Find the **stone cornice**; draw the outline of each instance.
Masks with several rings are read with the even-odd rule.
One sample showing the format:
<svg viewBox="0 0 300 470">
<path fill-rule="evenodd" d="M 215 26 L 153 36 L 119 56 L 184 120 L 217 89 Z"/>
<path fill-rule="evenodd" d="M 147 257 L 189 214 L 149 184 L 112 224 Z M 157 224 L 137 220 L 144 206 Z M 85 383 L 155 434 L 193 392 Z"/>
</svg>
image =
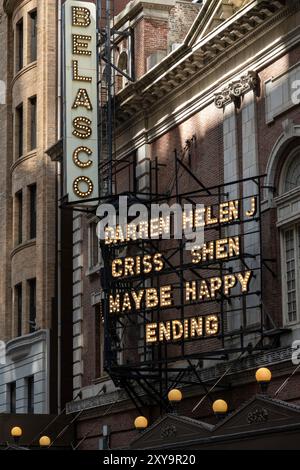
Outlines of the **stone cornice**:
<svg viewBox="0 0 300 470">
<path fill-rule="evenodd" d="M 118 117 L 119 125 L 123 122 L 128 124 L 130 119 L 138 113 L 151 110 L 157 103 L 181 87 L 194 79 L 196 74 L 201 76 L 225 55 L 234 54 L 239 44 L 245 44 L 246 40 L 254 39 L 259 34 L 263 34 L 265 30 L 286 16 L 299 9 L 299 5 L 289 4 L 289 9 L 285 5 L 285 0 L 278 0 L 271 2 L 256 0 L 233 16 L 196 45 L 192 46 L 185 43 L 148 73 L 143 76 L 139 81 L 128 86 L 117 97 Z"/>
<path fill-rule="evenodd" d="M 286 36 L 275 42 L 270 43 L 269 47 L 256 56 L 255 61 L 251 59 L 229 71 L 225 71 L 210 87 L 206 88 L 199 94 L 190 92 L 189 106 L 183 105 L 177 107 L 175 111 L 167 114 L 165 118 L 161 120 L 157 119 L 155 124 L 145 128 L 145 120 L 142 114 L 136 119 L 131 121 L 130 126 L 135 125 L 136 129 L 140 129 L 129 142 L 125 139 L 121 140 L 121 146 L 118 147 L 118 158 L 124 157 L 141 146 L 151 142 L 158 138 L 171 129 L 176 125 L 178 125 L 193 115 L 214 102 L 215 96 L 224 83 L 228 81 L 232 81 L 232 77 L 240 78 L 239 76 L 246 74 L 248 70 L 252 70 L 259 71 L 269 65 L 284 54 L 299 44 L 300 38 L 300 26 L 286 34 Z M 182 91 L 179 89 L 169 97 L 177 103 L 180 98 Z M 186 94 L 191 87 L 200 86 L 196 76 L 194 82 L 183 88 Z M 126 134 L 129 125 L 124 123 L 119 129 L 119 132 Z M 206 70 L 206 76 L 210 74 L 210 70 Z M 161 109 L 163 109 L 164 103 L 162 100 L 161 105 Z M 226 62 L 226 56 L 222 61 Z M 222 68 L 222 62 L 218 65 Z"/>
</svg>

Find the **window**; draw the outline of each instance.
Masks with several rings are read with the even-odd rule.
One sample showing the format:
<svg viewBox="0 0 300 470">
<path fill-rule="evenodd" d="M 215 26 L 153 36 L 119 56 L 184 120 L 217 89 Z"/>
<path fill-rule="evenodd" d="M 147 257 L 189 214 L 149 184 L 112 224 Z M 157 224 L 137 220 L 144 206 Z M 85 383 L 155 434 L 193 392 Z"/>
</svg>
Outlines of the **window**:
<svg viewBox="0 0 300 470">
<path fill-rule="evenodd" d="M 23 19 L 21 19 L 16 25 L 16 72 L 20 71 L 23 67 Z"/>
<path fill-rule="evenodd" d="M 101 259 L 101 253 L 99 239 L 98 239 L 96 231 L 97 227 L 97 222 L 93 222 L 89 224 L 89 233 L 88 237 L 89 245 L 89 269 L 97 268 L 96 267 L 100 265 Z"/>
<path fill-rule="evenodd" d="M 17 158 L 22 156 L 23 154 L 23 106 L 22 104 L 16 108 L 15 119 L 15 126 L 16 124 L 15 132 L 16 152 L 16 156 Z"/>
<path fill-rule="evenodd" d="M 284 184 L 283 191 L 285 193 L 293 190 L 299 187 L 300 189 L 300 149 L 298 149 L 298 151 L 296 155 L 292 158 L 287 167 Z"/>
<path fill-rule="evenodd" d="M 95 374 L 96 378 L 103 376 L 104 372 L 104 330 L 103 319 L 101 309 L 101 305 L 97 304 L 95 307 L 95 346 L 96 356 L 95 369 L 96 367 Z"/>
<path fill-rule="evenodd" d="M 27 411 L 29 414 L 33 414 L 34 412 L 34 376 L 31 376 L 27 378 Z"/>
<path fill-rule="evenodd" d="M 287 157 L 286 161 L 283 167 L 279 186 L 280 190 L 280 195 L 276 198 L 277 210 L 277 224 L 280 228 L 281 243 L 282 273 L 282 288 L 283 310 L 284 324 L 291 325 L 300 322 L 300 147 L 295 147 Z"/>
<path fill-rule="evenodd" d="M 30 333 L 34 332 L 36 329 L 36 279 L 32 279 L 28 281 L 29 289 L 29 329 Z"/>
<path fill-rule="evenodd" d="M 30 39 L 29 44 L 30 42 L 30 60 L 31 62 L 36 61 L 37 57 L 37 11 L 35 10 L 29 13 L 29 25 L 30 23 L 29 29 Z"/>
<path fill-rule="evenodd" d="M 29 235 L 30 239 L 32 239 L 36 238 L 36 226 L 37 198 L 37 189 L 36 184 L 29 186 L 30 202 L 30 217 L 29 224 L 30 222 L 29 231 Z"/>
<path fill-rule="evenodd" d="M 20 191 L 16 194 L 16 198 L 17 222 L 17 244 L 21 244 L 23 240 L 23 235 L 22 237 L 23 231 L 23 200 L 22 191 Z"/>
<path fill-rule="evenodd" d="M 12 413 L 16 413 L 16 382 L 11 382 L 8 386 L 9 405 L 9 412 Z"/>
<path fill-rule="evenodd" d="M 300 225 L 296 225 L 283 232 L 284 268 L 284 287 L 283 291 L 284 295 L 284 302 L 286 314 L 286 323 L 294 323 L 299 320 L 300 312 Z"/>
<path fill-rule="evenodd" d="M 22 285 L 21 283 L 17 285 L 16 284 L 15 290 L 16 296 L 17 324 L 17 336 L 22 336 L 22 290 Z"/>
<path fill-rule="evenodd" d="M 32 150 L 36 148 L 37 144 L 37 97 L 33 97 L 29 99 L 29 103 L 30 121 L 30 150 Z"/>
<path fill-rule="evenodd" d="M 128 75 L 128 55 L 126 51 L 124 49 L 120 54 L 118 61 L 118 67 L 120 70 Z M 128 85 L 128 78 L 121 74 L 119 77 L 120 77 L 119 83 L 118 84 L 118 88 L 121 89 Z"/>
</svg>

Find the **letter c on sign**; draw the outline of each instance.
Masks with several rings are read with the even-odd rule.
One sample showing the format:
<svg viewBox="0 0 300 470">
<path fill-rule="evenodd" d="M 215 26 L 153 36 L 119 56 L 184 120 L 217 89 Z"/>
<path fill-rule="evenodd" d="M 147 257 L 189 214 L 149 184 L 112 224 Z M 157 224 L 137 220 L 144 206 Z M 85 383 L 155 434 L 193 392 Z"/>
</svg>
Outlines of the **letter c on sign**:
<svg viewBox="0 0 300 470">
<path fill-rule="evenodd" d="M 88 159 L 87 161 L 83 161 L 79 158 L 79 154 L 81 153 L 85 153 L 86 155 L 91 156 L 93 152 L 87 147 L 83 147 L 83 146 L 75 149 L 75 150 L 73 153 L 73 158 L 74 164 L 80 168 L 87 168 L 91 166 L 92 164 L 92 160 Z"/>
</svg>

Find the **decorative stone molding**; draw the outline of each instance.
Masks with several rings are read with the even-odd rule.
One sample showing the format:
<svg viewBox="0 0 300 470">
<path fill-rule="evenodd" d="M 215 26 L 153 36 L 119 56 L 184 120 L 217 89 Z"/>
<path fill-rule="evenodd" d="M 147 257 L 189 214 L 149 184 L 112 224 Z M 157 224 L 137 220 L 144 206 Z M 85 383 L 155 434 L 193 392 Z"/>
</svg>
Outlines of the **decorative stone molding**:
<svg viewBox="0 0 300 470">
<path fill-rule="evenodd" d="M 226 21 L 211 34 L 199 41 L 202 24 L 198 24 L 199 30 L 194 30 L 191 37 L 187 35 L 187 40 L 175 51 L 164 59 L 155 67 L 150 70 L 139 80 L 133 84 L 132 83 L 119 92 L 116 98 L 116 104 L 118 111 L 116 119 L 117 125 L 125 129 L 132 126 L 131 119 L 137 120 L 137 115 L 143 112 L 148 115 L 156 108 L 157 102 L 162 106 L 162 101 L 167 99 L 167 95 L 178 93 L 182 87 L 186 91 L 190 80 L 195 80 L 195 75 L 199 75 L 200 79 L 216 68 L 226 57 L 226 61 L 237 53 L 239 47 L 243 50 L 267 31 L 275 27 L 277 22 L 297 11 L 293 6 L 286 8 L 285 0 L 276 0 L 276 2 L 264 2 L 263 10 L 261 2 L 251 2 Z M 286 51 L 287 41 L 286 39 L 282 50 Z M 174 126 L 174 114 L 170 118 Z M 214 94 L 210 99 L 214 100 Z"/>
<path fill-rule="evenodd" d="M 26 357 L 29 353 L 32 346 L 37 343 L 42 342 L 47 343 L 47 334 L 48 336 L 47 330 L 38 330 L 38 331 L 12 339 L 6 345 L 6 354 L 14 361 L 20 360 L 21 358 Z"/>
<path fill-rule="evenodd" d="M 11 14 L 16 7 L 21 3 L 21 0 L 4 0 L 3 4 L 3 8 L 4 10 L 7 14 Z"/>
<path fill-rule="evenodd" d="M 250 425 L 268 421 L 269 415 L 268 409 L 260 407 L 258 408 L 256 408 L 248 413 L 247 418 L 247 423 Z"/>
<path fill-rule="evenodd" d="M 257 73 L 250 70 L 246 75 L 241 76 L 238 80 L 235 80 L 231 82 L 223 89 L 215 95 L 215 104 L 218 109 L 223 109 L 228 103 L 234 102 L 238 106 L 240 102 L 241 97 L 247 93 L 252 90 L 258 95 L 259 89 L 259 79 Z"/>
<path fill-rule="evenodd" d="M 298 141 L 300 138 L 300 125 L 296 124 L 291 120 L 287 119 L 282 122 L 283 133 L 279 137 L 274 146 L 269 157 L 266 169 L 266 178 L 264 195 L 264 199 L 270 203 L 268 204 L 272 204 L 274 197 L 275 193 L 276 177 L 277 172 L 280 162 L 285 155 L 285 153 L 289 145 L 293 140 Z"/>
</svg>

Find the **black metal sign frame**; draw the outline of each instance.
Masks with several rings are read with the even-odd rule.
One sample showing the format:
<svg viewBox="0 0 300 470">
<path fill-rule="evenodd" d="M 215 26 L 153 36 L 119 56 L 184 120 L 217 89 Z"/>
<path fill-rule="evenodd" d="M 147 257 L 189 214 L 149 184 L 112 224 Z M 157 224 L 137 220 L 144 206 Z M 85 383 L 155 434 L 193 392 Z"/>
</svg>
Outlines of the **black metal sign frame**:
<svg viewBox="0 0 300 470">
<path fill-rule="evenodd" d="M 190 256 L 185 249 L 185 240 L 155 240 L 147 239 L 115 245 L 101 244 L 104 267 L 101 273 L 101 281 L 104 295 L 103 308 L 105 335 L 105 368 L 117 385 L 125 389 L 138 408 L 145 405 L 150 400 L 161 407 L 167 407 L 167 393 L 174 386 L 189 384 L 205 385 L 201 381 L 199 372 L 205 360 L 223 361 L 229 359 L 238 353 L 259 351 L 270 347 L 264 343 L 267 331 L 262 301 L 262 270 L 265 264 L 262 251 L 262 219 L 261 208 L 263 181 L 263 175 L 206 188 L 180 159 L 175 152 L 174 164 L 175 172 L 174 190 L 169 194 L 159 194 L 158 187 L 159 171 L 160 167 L 157 160 L 151 163 L 150 180 L 150 193 L 146 195 L 135 191 L 122 192 L 132 203 L 141 202 L 149 207 L 154 203 L 183 204 L 188 203 L 194 205 L 201 202 L 216 206 L 230 199 L 230 192 L 236 187 L 237 199 L 242 207 L 248 207 L 252 198 L 256 197 L 257 209 L 254 217 L 246 220 L 235 221 L 224 226 L 219 223 L 204 229 L 209 239 L 221 239 L 231 230 L 237 230 L 242 240 L 242 247 L 249 236 L 256 240 L 256 252 L 247 253 L 243 248 L 238 256 L 225 260 L 209 261 L 195 265 L 186 259 Z M 212 306 L 209 312 L 217 315 L 220 320 L 220 329 L 214 337 L 181 339 L 177 341 L 147 343 L 144 332 L 146 323 L 158 323 L 164 319 L 177 319 L 183 322 L 197 311 L 206 317 L 208 302 Z M 184 286 L 187 279 L 206 279 L 210 274 L 222 276 L 226 273 L 235 273 L 234 263 L 239 264 L 242 269 L 251 270 L 254 280 L 255 288 L 246 293 L 238 293 L 228 296 L 220 292 L 217 298 L 205 303 L 194 302 L 188 304 L 184 297 Z M 138 311 L 133 310 L 119 314 L 111 314 L 109 306 L 110 295 L 122 294 L 137 289 L 146 289 L 149 285 L 158 287 L 164 283 L 164 279 L 169 279 L 176 292 L 176 303 L 164 309 L 155 308 L 150 311 L 143 307 Z M 162 254 L 165 266 L 162 272 L 123 278 L 116 278 L 112 276 L 111 268 L 113 260 L 119 257 L 158 253 Z M 180 171 L 186 172 L 196 183 L 198 189 L 191 191 L 183 191 L 180 187 Z M 238 329 L 229 328 L 229 315 L 239 317 Z M 106 201 L 117 207 L 119 194 L 109 197 Z M 115 171 L 121 165 L 131 167 L 131 161 L 115 162 Z M 243 187 L 250 184 L 253 188 L 253 193 L 245 196 Z M 255 311 L 256 321 L 251 324 L 251 311 Z M 249 230 L 246 225 L 251 221 L 254 228 Z"/>
</svg>

